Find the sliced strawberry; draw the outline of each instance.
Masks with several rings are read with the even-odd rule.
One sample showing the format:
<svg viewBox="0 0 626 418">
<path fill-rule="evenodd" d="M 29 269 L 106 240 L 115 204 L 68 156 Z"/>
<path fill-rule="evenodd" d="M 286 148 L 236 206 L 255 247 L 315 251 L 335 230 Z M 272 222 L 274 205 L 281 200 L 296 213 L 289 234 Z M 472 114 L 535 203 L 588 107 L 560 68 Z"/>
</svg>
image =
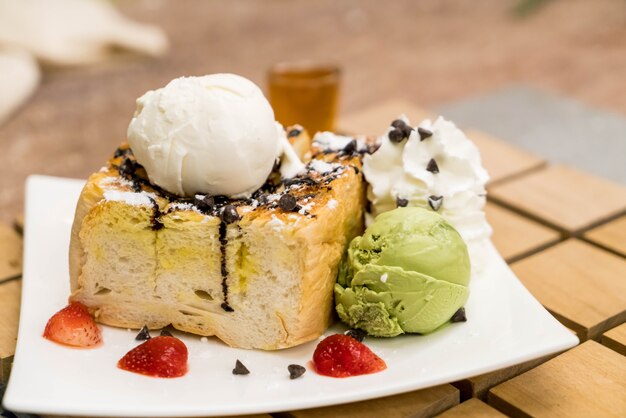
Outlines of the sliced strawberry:
<svg viewBox="0 0 626 418">
<path fill-rule="evenodd" d="M 129 351 L 118 363 L 119 368 L 132 372 L 149 376 L 169 378 L 183 376 L 188 370 L 187 362 L 188 358 L 188 352 L 184 343 L 177 338 L 170 336 L 158 336 L 150 339 Z"/>
<path fill-rule="evenodd" d="M 316 371 L 320 374 L 333 377 L 346 377 L 374 373 L 381 371 L 387 368 L 386 363 L 366 346 L 362 343 L 347 335 L 339 334 L 335 334 L 326 338 L 319 343 L 313 355 L 313 362 Z"/>
<path fill-rule="evenodd" d="M 69 305 L 56 313 L 51 317 L 46 325 L 43 336 L 47 339 L 62 344 L 74 347 L 92 347 L 101 343 L 102 339 L 101 332 L 84 304 L 78 302 L 71 302 Z"/>
</svg>

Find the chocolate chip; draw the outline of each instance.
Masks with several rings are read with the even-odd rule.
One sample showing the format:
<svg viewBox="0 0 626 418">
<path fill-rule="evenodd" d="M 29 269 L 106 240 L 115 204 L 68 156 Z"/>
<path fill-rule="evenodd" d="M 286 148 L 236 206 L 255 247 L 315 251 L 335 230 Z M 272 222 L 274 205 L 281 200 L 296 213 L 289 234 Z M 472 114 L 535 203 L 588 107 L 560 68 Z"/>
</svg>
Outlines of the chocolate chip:
<svg viewBox="0 0 626 418">
<path fill-rule="evenodd" d="M 407 126 L 406 122 L 400 119 L 395 119 L 397 120 L 392 121 L 390 126 L 394 127 L 395 128 L 401 128 Z"/>
<path fill-rule="evenodd" d="M 397 197 L 396 200 L 396 206 L 399 207 L 405 207 L 407 206 L 409 202 L 408 199 L 404 199 L 404 198 Z"/>
<path fill-rule="evenodd" d="M 118 148 L 114 153 L 113 158 L 117 158 L 126 155 L 128 149 Z"/>
<path fill-rule="evenodd" d="M 432 136 L 433 134 L 433 132 L 424 128 L 418 127 L 418 129 L 417 130 L 420 137 L 421 142 L 422 141 Z"/>
<path fill-rule="evenodd" d="M 408 138 L 413 130 L 414 129 L 409 126 L 404 126 L 406 127 L 401 128 L 403 135 L 407 138 Z"/>
<path fill-rule="evenodd" d="M 468 320 L 467 319 L 464 307 L 461 307 L 454 313 L 450 320 L 450 321 L 454 323 L 457 322 L 465 322 Z"/>
<path fill-rule="evenodd" d="M 300 365 L 294 364 L 290 364 L 289 366 L 288 364 L 288 369 L 290 376 L 290 380 L 296 379 L 300 377 L 306 372 L 306 368 Z"/>
<path fill-rule="evenodd" d="M 426 170 L 434 174 L 439 173 L 439 168 L 436 162 L 432 157 L 431 159 L 427 165 Z"/>
<path fill-rule="evenodd" d="M 396 128 L 396 129 L 390 131 L 388 135 L 390 141 L 394 143 L 400 143 L 404 138 L 405 140 L 405 135 L 401 129 Z"/>
<path fill-rule="evenodd" d="M 196 198 L 195 197 L 194 203 L 197 208 L 201 211 L 205 213 L 211 212 L 215 206 L 215 200 L 213 196 L 209 196 L 207 195 L 200 199 Z"/>
<path fill-rule="evenodd" d="M 432 195 L 428 197 L 428 202 L 430 206 L 434 211 L 438 211 L 440 208 L 443 202 L 443 196 L 438 196 Z"/>
<path fill-rule="evenodd" d="M 367 334 L 364 330 L 358 329 L 351 329 L 347 331 L 344 334 L 351 337 L 360 342 L 362 342 Z"/>
<path fill-rule="evenodd" d="M 278 203 L 280 208 L 285 211 L 289 212 L 295 210 L 297 206 L 297 202 L 296 198 L 292 195 L 288 193 L 284 193 L 280 198 Z"/>
<path fill-rule="evenodd" d="M 357 144 L 356 140 L 352 140 L 342 149 L 342 153 L 348 155 L 352 154 L 353 153 L 357 150 Z"/>
<path fill-rule="evenodd" d="M 119 167 L 119 172 L 122 176 L 127 177 L 131 177 L 134 175 L 136 168 L 135 164 L 132 160 L 126 159 Z"/>
<path fill-rule="evenodd" d="M 259 204 L 260 205 L 264 205 L 268 203 L 269 199 L 267 195 L 266 194 L 262 194 L 258 196 L 257 200 Z"/>
<path fill-rule="evenodd" d="M 300 128 L 293 128 L 289 130 L 287 136 L 289 138 L 295 137 L 301 134 L 302 133 L 302 129 Z"/>
<path fill-rule="evenodd" d="M 237 359 L 236 362 L 235 367 L 232 371 L 233 374 L 236 375 L 247 375 L 251 372 Z"/>
<path fill-rule="evenodd" d="M 229 304 L 224 302 L 220 305 L 223 310 L 227 312 L 234 312 L 234 310 Z"/>
<path fill-rule="evenodd" d="M 221 218 L 224 223 L 229 224 L 237 221 L 241 219 L 239 215 L 235 206 L 231 205 L 226 205 L 222 210 L 220 216 L 221 214 Z"/>
<path fill-rule="evenodd" d="M 173 336 L 170 331 L 169 331 L 165 328 L 163 328 L 160 332 L 160 336 L 164 336 L 173 337 Z"/>
<path fill-rule="evenodd" d="M 144 325 L 136 336 L 135 339 L 135 340 L 139 341 L 143 341 L 147 340 L 151 338 L 147 325 Z"/>
</svg>

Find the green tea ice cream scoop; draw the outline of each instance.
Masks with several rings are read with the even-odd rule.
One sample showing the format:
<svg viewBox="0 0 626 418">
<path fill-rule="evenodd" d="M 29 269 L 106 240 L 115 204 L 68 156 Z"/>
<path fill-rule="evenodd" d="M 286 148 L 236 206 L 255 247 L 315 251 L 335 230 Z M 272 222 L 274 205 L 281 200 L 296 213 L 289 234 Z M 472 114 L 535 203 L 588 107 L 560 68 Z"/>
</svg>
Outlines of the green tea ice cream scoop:
<svg viewBox="0 0 626 418">
<path fill-rule="evenodd" d="M 335 289 L 336 309 L 342 321 L 355 328 L 359 328 L 374 336 L 389 337 L 405 333 L 430 333 L 448 321 L 456 311 L 464 305 L 469 295 L 470 264 L 467 247 L 460 235 L 446 220 L 435 212 L 416 207 L 403 207 L 380 214 L 361 237 L 353 238 L 341 267 Z"/>
</svg>

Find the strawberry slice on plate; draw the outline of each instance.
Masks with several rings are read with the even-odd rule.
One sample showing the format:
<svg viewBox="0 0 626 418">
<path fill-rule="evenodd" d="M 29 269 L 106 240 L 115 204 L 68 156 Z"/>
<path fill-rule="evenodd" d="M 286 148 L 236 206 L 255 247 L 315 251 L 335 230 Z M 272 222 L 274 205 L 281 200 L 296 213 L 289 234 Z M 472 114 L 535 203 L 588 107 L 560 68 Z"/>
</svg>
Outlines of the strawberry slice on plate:
<svg viewBox="0 0 626 418">
<path fill-rule="evenodd" d="M 347 377 L 374 373 L 387 369 L 386 363 L 366 346 L 352 337 L 341 334 L 334 334 L 321 341 L 316 348 L 313 355 L 313 362 L 316 372 L 322 375 L 333 377 Z"/>
<path fill-rule="evenodd" d="M 43 335 L 47 339 L 57 343 L 74 347 L 93 347 L 101 343 L 102 339 L 101 332 L 85 305 L 79 302 L 71 302 L 70 304 L 53 315 L 47 322 Z"/>
<path fill-rule="evenodd" d="M 157 336 L 146 341 L 128 352 L 118 363 L 118 367 L 124 370 L 140 374 L 156 377 L 170 378 L 183 376 L 187 371 L 188 350 L 184 343 L 179 339 L 171 336 Z"/>
</svg>

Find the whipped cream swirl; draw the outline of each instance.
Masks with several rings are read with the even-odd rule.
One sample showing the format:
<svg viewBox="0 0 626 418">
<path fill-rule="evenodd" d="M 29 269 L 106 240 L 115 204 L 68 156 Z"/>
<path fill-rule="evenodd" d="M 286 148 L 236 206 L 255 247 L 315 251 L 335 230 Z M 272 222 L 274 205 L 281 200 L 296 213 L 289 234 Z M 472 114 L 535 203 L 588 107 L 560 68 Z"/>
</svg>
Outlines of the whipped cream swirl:
<svg viewBox="0 0 626 418">
<path fill-rule="evenodd" d="M 408 139 L 391 141 L 388 134 L 395 129 L 390 127 L 387 133 L 379 138 L 380 147 L 375 153 L 365 156 L 363 170 L 366 179 L 369 183 L 368 196 L 371 206 L 368 223 L 377 215 L 400 206 L 417 206 L 436 210 L 456 228 L 468 245 L 473 266 L 479 268 L 483 262 L 481 249 L 485 244 L 492 231 L 486 220 L 483 209 L 486 201 L 486 193 L 485 186 L 490 177 L 482 166 L 479 152 L 475 145 L 451 122 L 440 117 L 433 123 L 427 119 L 410 132 Z M 402 115 L 401 120 L 410 126 L 408 119 Z"/>
</svg>

